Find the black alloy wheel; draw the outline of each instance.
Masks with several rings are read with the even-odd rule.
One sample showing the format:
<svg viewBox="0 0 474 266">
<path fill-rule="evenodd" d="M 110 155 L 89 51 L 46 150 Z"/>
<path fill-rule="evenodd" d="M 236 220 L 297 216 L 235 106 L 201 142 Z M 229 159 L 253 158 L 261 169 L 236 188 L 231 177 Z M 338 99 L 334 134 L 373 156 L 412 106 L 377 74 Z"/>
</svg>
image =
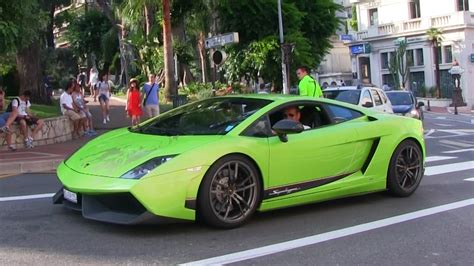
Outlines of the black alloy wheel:
<svg viewBox="0 0 474 266">
<path fill-rule="evenodd" d="M 248 221 L 260 203 L 261 187 L 261 182 L 259 173 L 253 163 L 245 157 L 236 155 L 230 155 L 220 159 L 208 170 L 200 187 L 198 199 L 198 214 L 200 219 L 212 226 L 223 228 L 232 228 L 237 227 Z"/>
<path fill-rule="evenodd" d="M 392 156 L 388 172 L 387 183 L 388 191 L 395 196 L 404 197 L 411 195 L 417 188 L 420 183 L 424 173 L 423 156 L 420 147 L 412 140 L 405 140 L 399 144 Z"/>
</svg>

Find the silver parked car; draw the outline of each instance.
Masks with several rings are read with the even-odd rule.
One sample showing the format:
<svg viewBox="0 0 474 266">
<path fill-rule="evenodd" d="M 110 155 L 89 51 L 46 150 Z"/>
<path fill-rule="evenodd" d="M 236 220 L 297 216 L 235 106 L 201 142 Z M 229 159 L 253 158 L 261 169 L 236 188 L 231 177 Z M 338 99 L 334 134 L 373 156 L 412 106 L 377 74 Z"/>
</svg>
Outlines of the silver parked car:
<svg viewBox="0 0 474 266">
<path fill-rule="evenodd" d="M 391 103 L 384 91 L 376 87 L 359 85 L 357 86 L 346 86 L 330 88 L 323 90 L 323 94 L 325 98 L 333 99 L 369 108 L 383 112 L 393 113 L 393 111 Z"/>
</svg>

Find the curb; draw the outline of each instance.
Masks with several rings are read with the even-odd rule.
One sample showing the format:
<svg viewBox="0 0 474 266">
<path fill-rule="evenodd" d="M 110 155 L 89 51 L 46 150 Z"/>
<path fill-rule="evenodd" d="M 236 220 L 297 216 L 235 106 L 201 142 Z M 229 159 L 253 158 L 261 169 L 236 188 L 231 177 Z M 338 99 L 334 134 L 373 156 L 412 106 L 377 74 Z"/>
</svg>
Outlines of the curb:
<svg viewBox="0 0 474 266">
<path fill-rule="evenodd" d="M 56 171 L 57 166 L 65 159 L 63 158 L 57 158 L 59 159 L 45 160 L 41 160 L 28 162 L 8 163 L 0 163 L 0 169 L 2 169 L 2 174 L 10 175 L 13 174 L 18 174 L 29 173 L 36 172 L 34 173 L 43 172 L 47 172 Z"/>
</svg>

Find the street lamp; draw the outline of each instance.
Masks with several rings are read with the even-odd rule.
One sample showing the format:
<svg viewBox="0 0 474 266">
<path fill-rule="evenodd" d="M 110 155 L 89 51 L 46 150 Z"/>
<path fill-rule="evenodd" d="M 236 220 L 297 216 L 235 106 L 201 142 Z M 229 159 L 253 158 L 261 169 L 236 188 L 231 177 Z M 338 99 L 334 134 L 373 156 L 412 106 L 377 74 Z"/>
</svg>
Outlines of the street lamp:
<svg viewBox="0 0 474 266">
<path fill-rule="evenodd" d="M 281 0 L 278 0 L 278 11 L 279 29 L 280 41 L 282 57 L 282 61 L 281 63 L 282 69 L 282 73 L 283 81 L 282 79 L 283 87 L 283 94 L 289 94 L 288 80 L 287 69 L 287 64 L 285 63 L 286 59 L 285 51 L 284 46 L 284 41 L 283 26 L 282 15 Z"/>
</svg>

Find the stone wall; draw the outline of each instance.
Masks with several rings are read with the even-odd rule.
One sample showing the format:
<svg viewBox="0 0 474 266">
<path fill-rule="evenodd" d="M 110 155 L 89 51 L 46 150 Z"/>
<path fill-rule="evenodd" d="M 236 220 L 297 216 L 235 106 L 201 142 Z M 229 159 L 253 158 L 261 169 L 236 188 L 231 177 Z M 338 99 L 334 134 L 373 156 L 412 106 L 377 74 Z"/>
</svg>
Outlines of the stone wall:
<svg viewBox="0 0 474 266">
<path fill-rule="evenodd" d="M 44 119 L 45 124 L 42 129 L 34 138 L 34 145 L 37 146 L 58 143 L 67 141 L 72 139 L 72 133 L 73 129 L 72 122 L 68 118 L 64 116 L 59 117 Z M 13 130 L 12 141 L 18 150 L 18 148 L 25 148 L 24 139 L 20 132 L 19 126 L 15 122 L 11 127 L 12 132 Z M 6 150 L 7 148 L 5 137 L 5 133 L 0 133 L 0 150 Z M 31 129 L 29 131 L 31 134 Z"/>
</svg>

